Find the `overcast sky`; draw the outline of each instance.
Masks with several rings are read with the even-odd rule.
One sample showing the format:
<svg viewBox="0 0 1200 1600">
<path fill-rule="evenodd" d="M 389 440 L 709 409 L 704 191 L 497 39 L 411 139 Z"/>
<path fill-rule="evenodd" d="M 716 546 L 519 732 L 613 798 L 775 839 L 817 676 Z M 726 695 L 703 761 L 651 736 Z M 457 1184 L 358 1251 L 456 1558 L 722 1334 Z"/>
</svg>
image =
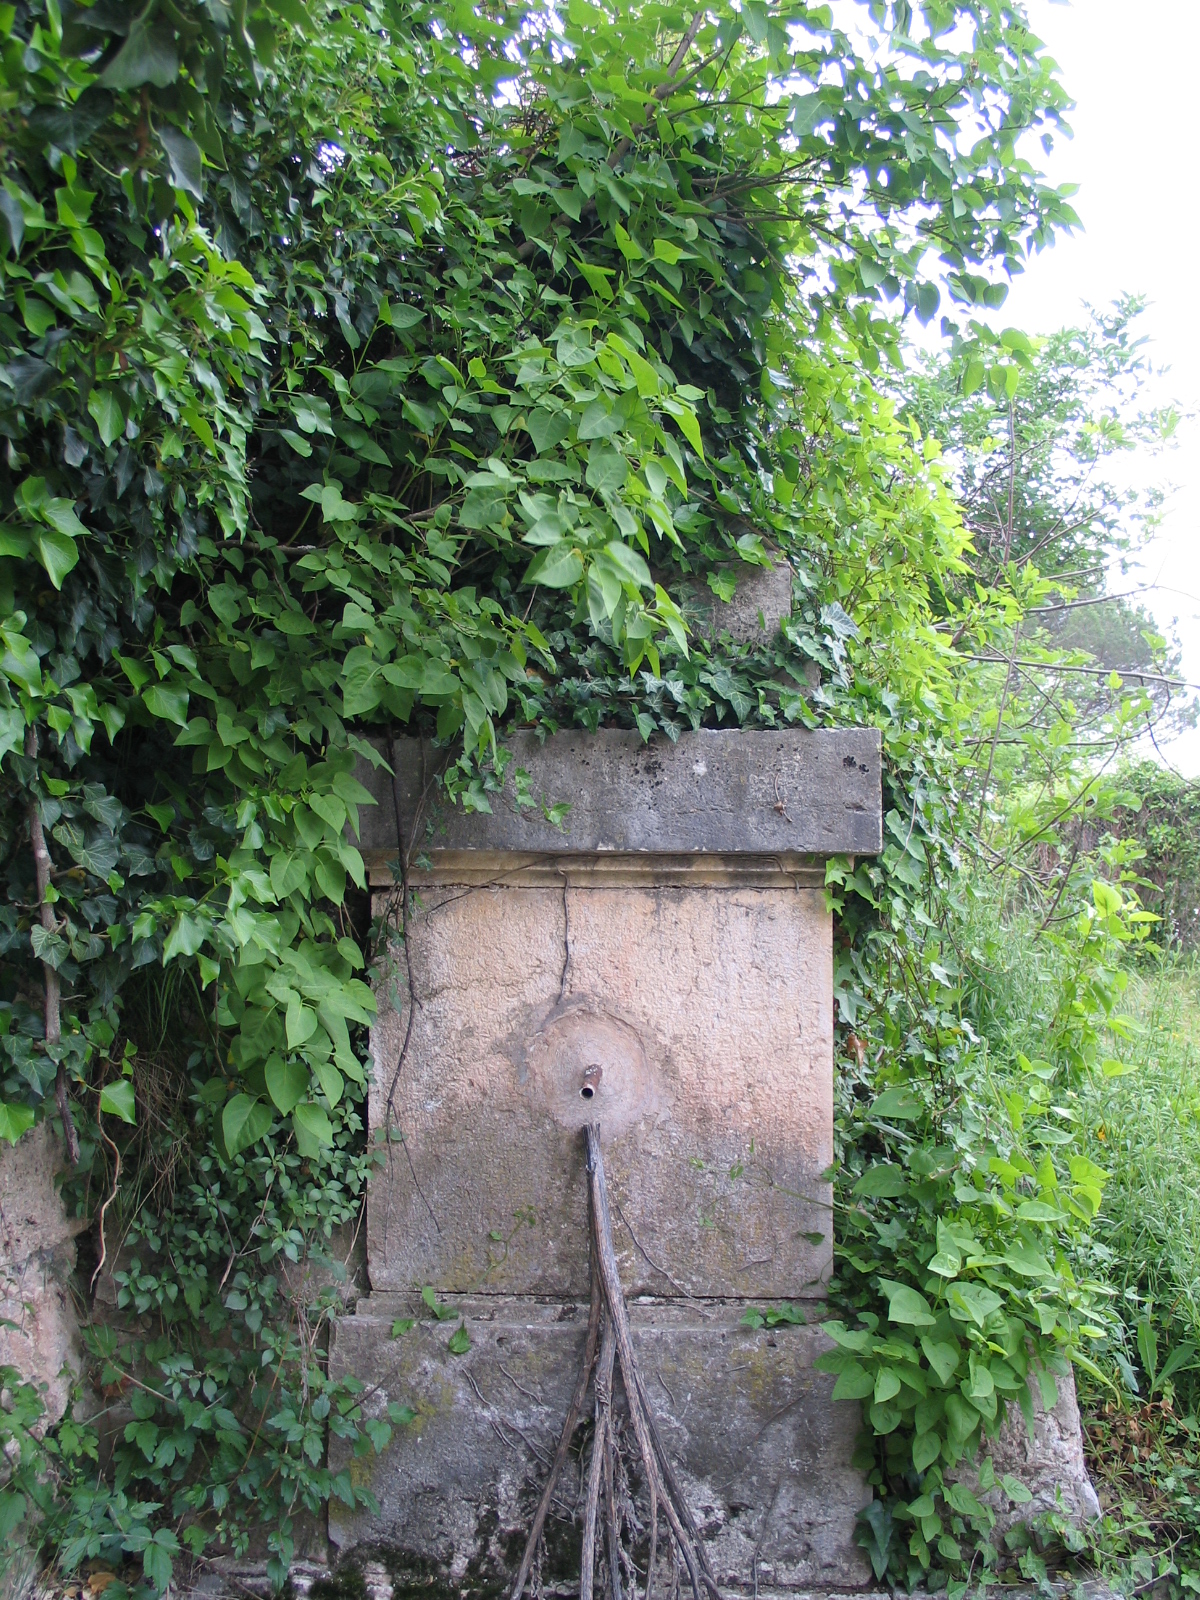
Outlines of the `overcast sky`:
<svg viewBox="0 0 1200 1600">
<path fill-rule="evenodd" d="M 1152 301 L 1141 323 L 1155 363 L 1170 368 L 1154 398 L 1200 414 L 1200 296 L 1196 292 L 1199 234 L 1194 146 L 1196 64 L 1200 57 L 1200 7 L 1195 0 L 1142 0 L 1133 8 L 1124 0 L 1027 0 L 1031 23 L 1059 65 L 1066 88 L 1077 104 L 1070 118 L 1075 138 L 1059 143 L 1047 165 L 1052 181 L 1080 184 L 1075 203 L 1085 230 L 1042 253 L 1014 286 L 1005 307 L 1005 320 L 1031 333 L 1048 332 L 1075 319 L 1082 300 L 1102 304 L 1127 291 L 1146 295 Z M 1155 462 L 1134 463 L 1145 481 L 1175 483 L 1160 534 L 1144 560 L 1142 581 L 1157 585 L 1144 599 L 1165 631 L 1172 621 L 1184 650 L 1184 676 L 1200 684 L 1200 419 L 1197 415 L 1180 426 L 1177 447 Z M 1188 776 L 1200 776 L 1200 729 L 1164 748 L 1168 759 Z"/>
</svg>

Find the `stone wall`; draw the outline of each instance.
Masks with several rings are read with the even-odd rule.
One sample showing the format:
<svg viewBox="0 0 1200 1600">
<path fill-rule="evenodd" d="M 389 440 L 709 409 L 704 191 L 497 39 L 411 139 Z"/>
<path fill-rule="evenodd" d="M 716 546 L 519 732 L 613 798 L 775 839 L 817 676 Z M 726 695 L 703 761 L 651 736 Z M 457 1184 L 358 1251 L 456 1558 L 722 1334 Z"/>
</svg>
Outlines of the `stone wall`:
<svg viewBox="0 0 1200 1600">
<path fill-rule="evenodd" d="M 0 1364 L 15 1367 L 25 1379 L 43 1388 L 48 1420 L 55 1423 L 66 1409 L 72 1385 L 80 1369 L 79 1328 L 69 1282 L 76 1258 L 75 1236 L 81 1226 L 68 1218 L 54 1179 L 61 1168 L 61 1149 L 49 1125 L 43 1123 L 21 1138 L 15 1146 L 0 1143 Z"/>
<path fill-rule="evenodd" d="M 390 1142 L 368 1198 L 369 1298 L 338 1327 L 331 1362 L 370 1386 L 369 1406 L 410 1405 L 418 1414 L 377 1463 L 345 1462 L 368 1479 L 381 1504 L 377 1516 L 330 1507 L 330 1536 L 344 1555 L 383 1550 L 396 1573 L 483 1594 L 511 1577 L 578 1370 L 587 1314 L 588 1240 L 581 1128 L 599 1122 L 612 1201 L 616 1251 L 648 1397 L 721 1581 L 731 1587 L 856 1588 L 870 1577 L 853 1528 L 870 1492 L 851 1463 L 859 1408 L 831 1400 L 833 1380 L 813 1368 L 827 1341 L 815 1325 L 753 1330 L 742 1321 L 747 1305 L 792 1301 L 818 1322 L 832 1259 L 832 929 L 822 890 L 826 854 L 878 850 L 881 828 L 877 734 L 786 732 L 705 731 L 649 748 L 630 734 L 516 736 L 509 783 L 488 814 L 465 815 L 438 798 L 435 751 L 406 741 L 396 751 L 396 779 L 365 772 L 381 803 L 363 817 L 363 847 L 383 909 L 402 849 L 412 898 L 372 1035 L 371 1126 Z M 563 1578 L 578 1573 L 578 1530 L 566 1488 L 546 1554 Z M 434 1289 L 449 1321 L 434 1321 L 420 1296 Z M 561 829 L 546 814 L 562 801 L 571 806 Z"/>
</svg>

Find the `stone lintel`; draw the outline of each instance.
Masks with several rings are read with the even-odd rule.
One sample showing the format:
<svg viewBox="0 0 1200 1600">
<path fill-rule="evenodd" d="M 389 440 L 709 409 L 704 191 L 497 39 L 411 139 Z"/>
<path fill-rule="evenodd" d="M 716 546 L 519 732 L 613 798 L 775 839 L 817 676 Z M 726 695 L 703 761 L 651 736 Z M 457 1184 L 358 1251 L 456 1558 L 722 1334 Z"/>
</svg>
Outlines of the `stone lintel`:
<svg viewBox="0 0 1200 1600">
<path fill-rule="evenodd" d="M 876 729 L 788 730 L 705 729 L 644 744 L 639 735 L 621 730 L 563 731 L 542 740 L 527 731 L 509 735 L 505 743 L 513 756 L 503 789 L 491 797 L 491 813 L 468 813 L 449 803 L 436 781 L 449 755 L 427 741 L 407 738 L 394 741 L 396 776 L 360 761 L 358 776 L 379 803 L 361 810 L 362 854 L 375 873 L 397 858 L 401 840 L 409 862 L 451 851 L 550 856 L 629 853 L 784 856 L 872 855 L 882 848 L 880 736 Z M 570 807 L 558 827 L 545 813 L 562 803 Z M 387 741 L 377 747 L 390 757 Z"/>
</svg>

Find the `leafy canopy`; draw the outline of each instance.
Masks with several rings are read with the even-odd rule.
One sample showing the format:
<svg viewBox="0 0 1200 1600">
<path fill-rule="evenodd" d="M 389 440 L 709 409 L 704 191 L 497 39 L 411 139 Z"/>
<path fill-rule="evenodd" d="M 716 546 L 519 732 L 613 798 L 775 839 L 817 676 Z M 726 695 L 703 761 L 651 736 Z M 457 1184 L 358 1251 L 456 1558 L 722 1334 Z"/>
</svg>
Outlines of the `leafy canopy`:
<svg viewBox="0 0 1200 1600">
<path fill-rule="evenodd" d="M 56 1078 L 76 1110 L 88 1196 L 108 1191 L 110 1144 L 186 1163 L 168 1226 L 156 1226 L 143 1183 L 123 1187 L 119 1204 L 139 1255 L 121 1282 L 122 1305 L 159 1326 L 99 1351 L 111 1383 L 138 1366 L 152 1377 L 120 1452 L 114 1496 L 76 1495 L 63 1538 L 73 1560 L 116 1546 L 140 1550 L 151 1585 L 167 1581 L 174 1525 L 236 1545 L 253 1519 L 272 1520 L 277 1576 L 287 1570 L 293 1506 L 357 1492 L 319 1469 L 324 1428 L 372 1433 L 346 1390 L 314 1380 L 314 1317 L 268 1273 L 353 1213 L 362 1185 L 363 1028 L 373 1015 L 355 760 L 375 758 L 366 734 L 398 723 L 433 733 L 457 754 L 447 785 L 479 807 L 504 773 L 503 728 L 615 722 L 667 737 L 700 723 L 873 722 L 885 729 L 892 841 L 878 871 L 848 881 L 848 931 L 910 917 L 951 857 L 960 731 L 976 712 L 944 605 L 966 571 L 968 540 L 937 445 L 902 419 L 882 375 L 901 363 L 899 315 L 997 304 L 1004 278 L 1074 215 L 1018 150 L 1057 129 L 1065 100 L 1018 7 L 998 0 L 857 6 L 852 30 L 822 6 L 498 6 L 153 0 L 143 9 L 25 0 L 0 9 L 5 133 L 0 191 L 0 640 L 0 842 L 9 892 L 0 913 L 3 1132 L 14 1138 L 43 1111 Z M 778 639 L 752 648 L 702 624 L 704 591 L 726 601 L 749 569 L 781 561 L 793 572 L 794 608 Z M 39 891 L 30 842 L 35 816 L 46 833 L 52 874 Z M 1012 362 L 1000 353 L 992 387 L 1008 389 Z"/>
</svg>

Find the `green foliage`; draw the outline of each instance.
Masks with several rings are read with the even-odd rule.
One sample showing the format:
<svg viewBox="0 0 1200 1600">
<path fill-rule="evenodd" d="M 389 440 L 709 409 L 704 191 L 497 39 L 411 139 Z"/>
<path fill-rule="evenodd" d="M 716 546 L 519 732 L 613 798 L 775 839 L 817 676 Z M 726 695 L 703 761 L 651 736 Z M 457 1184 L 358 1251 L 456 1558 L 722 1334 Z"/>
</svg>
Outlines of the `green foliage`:
<svg viewBox="0 0 1200 1600">
<path fill-rule="evenodd" d="M 1064 96 L 1018 13 L 999 0 L 865 7 L 876 38 L 839 30 L 822 7 L 657 8 L 428 8 L 407 1 L 150 5 L 142 13 L 24 0 L 0 13 L 6 128 L 0 196 L 6 239 L 0 277 L 0 765 L 6 902 L 0 907 L 2 1136 L 17 1138 L 62 1078 L 81 1128 L 78 1204 L 94 1210 L 125 1162 L 113 1213 L 127 1244 L 117 1277 L 126 1324 L 93 1345 L 102 1378 L 131 1397 L 110 1481 L 62 1473 L 46 1533 L 66 1565 L 120 1547 L 162 1588 L 177 1536 L 238 1549 L 264 1520 L 282 1581 L 295 1511 L 352 1491 L 321 1464 L 330 1430 L 380 1448 L 388 1428 L 323 1375 L 319 1343 L 336 1298 L 299 1294 L 295 1276 L 357 1212 L 366 1171 L 362 1029 L 372 1017 L 355 758 L 376 760 L 367 731 L 400 723 L 435 735 L 455 758 L 444 781 L 465 806 L 482 807 L 505 773 L 505 727 L 617 724 L 668 737 L 703 722 L 876 724 L 885 736 L 888 846 L 878 864 L 833 867 L 841 1020 L 885 1052 L 868 1107 L 843 1124 L 875 1171 L 851 1206 L 841 1268 L 848 1383 L 870 1380 L 883 1520 L 922 1500 L 890 1470 L 893 1453 L 935 1438 L 943 1465 L 989 1428 L 1024 1371 L 1075 1355 L 1094 1298 L 1069 1268 L 1071 1235 L 1098 1203 L 1098 1173 L 1056 1145 L 1045 1071 L 1074 1093 L 1111 1016 L 1108 950 L 1131 926 L 1123 893 L 1098 885 L 1070 935 L 1079 962 L 1051 1041 L 1000 1085 L 973 1033 L 945 900 L 970 810 L 986 810 L 994 751 L 1020 707 L 975 660 L 1003 661 L 1027 610 L 1051 592 L 1036 570 L 976 587 L 950 463 L 890 393 L 902 360 L 899 312 L 1000 303 L 1003 279 L 1074 213 L 1015 151 L 1019 139 L 1056 130 Z M 782 560 L 793 571 L 794 609 L 778 640 L 757 651 L 689 628 L 697 585 L 728 598 L 741 572 Z M 1068 707 L 1026 740 L 1054 768 L 1014 831 L 1027 844 L 1085 782 L 1063 750 Z M 985 390 L 1007 396 L 1029 353 L 1010 337 L 985 359 Z M 945 1565 L 966 1500 L 903 1560 Z M 53 876 L 41 898 L 30 846 L 30 805 L 49 837 Z M 1124 736 L 1145 706 L 1116 694 L 1104 715 Z"/>
<path fill-rule="evenodd" d="M 1155 453 L 1172 438 L 1178 418 L 1173 409 L 1147 409 L 1141 390 L 1154 369 L 1136 325 L 1145 302 L 1126 295 L 1104 310 L 1090 309 L 1084 322 L 1036 341 L 1010 329 L 998 343 L 1020 374 L 1019 383 L 980 388 L 978 368 L 961 334 L 952 361 L 927 355 L 905 388 L 906 405 L 925 431 L 938 437 L 954 463 L 956 486 L 972 541 L 975 575 L 990 584 L 1010 561 L 1019 569 L 1034 564 L 1043 575 L 1070 576 L 1076 589 L 1092 598 L 1103 591 L 1103 568 L 1113 557 L 1131 554 L 1155 527 L 1162 491 L 1133 489 L 1114 481 L 1113 467 L 1129 452 Z M 981 340 L 989 336 L 978 324 L 968 331 Z"/>
<path fill-rule="evenodd" d="M 1136 1033 L 1128 1055 L 1135 1071 L 1115 1079 L 1095 1081 L 1083 1096 L 1084 1123 L 1095 1155 L 1111 1171 L 1104 1208 L 1088 1243 L 1087 1260 L 1110 1283 L 1112 1294 L 1109 1339 L 1099 1348 L 1116 1389 L 1085 1380 L 1080 1390 L 1090 1470 L 1105 1511 L 1093 1534 L 1099 1563 L 1125 1589 L 1155 1583 L 1173 1598 L 1200 1591 L 1200 1434 L 1197 1348 L 1200 1344 L 1200 1211 L 1197 1200 L 1200 1165 L 1200 1109 L 1195 1080 L 1196 973 L 1188 963 L 1167 961 L 1159 971 L 1137 975 L 1129 988 Z"/>
<path fill-rule="evenodd" d="M 332 1496 L 350 1506 L 375 1504 L 369 1492 L 325 1464 L 328 1437 L 347 1439 L 358 1455 L 385 1448 L 394 1426 L 410 1423 L 413 1413 L 398 1404 L 364 1414 L 357 1381 L 328 1378 L 321 1355 L 330 1319 L 339 1310 L 347 1272 L 338 1257 L 357 1222 L 368 1157 L 353 1152 L 361 1130 L 355 1113 L 339 1107 L 334 1148 L 316 1171 L 294 1150 L 279 1117 L 260 1147 L 227 1163 L 214 1151 L 211 1115 L 201 1092 L 190 1097 L 191 1129 L 159 1105 L 165 1121 L 152 1188 L 174 1194 L 160 1218 L 144 1208 L 131 1222 L 113 1285 L 126 1321 L 96 1325 L 85 1332 L 95 1385 L 129 1417 L 107 1441 L 112 1468 L 97 1480 L 97 1430 L 66 1419 L 26 1453 L 36 1499 L 24 1479 L 10 1481 L 4 1515 L 15 1516 L 17 1495 L 37 1512 L 39 1538 L 55 1549 L 59 1566 L 69 1572 L 84 1560 L 100 1559 L 115 1567 L 136 1556 L 151 1592 L 161 1589 L 181 1548 L 198 1555 L 213 1543 L 241 1553 L 256 1526 L 266 1531 L 272 1579 L 282 1585 L 291 1561 L 296 1517 L 317 1512 Z M 138 1085 L 143 1109 L 152 1092 L 144 1080 Z M 21 1391 L 41 1419 L 41 1399 Z"/>
<path fill-rule="evenodd" d="M 1126 985 L 1122 953 L 1145 934 L 1144 914 L 1122 888 L 1098 878 L 1084 907 L 1064 932 L 1046 936 L 1055 965 L 1052 1008 L 1041 1016 L 1034 1060 L 994 1030 L 986 998 L 998 957 L 984 942 L 957 945 L 970 932 L 961 913 L 944 915 L 942 929 L 927 929 L 919 948 L 899 929 L 881 950 L 875 989 L 861 996 L 853 1038 L 856 1050 L 839 1075 L 839 1223 L 832 1297 L 841 1319 L 824 1325 L 837 1346 L 818 1365 L 837 1375 L 835 1398 L 862 1399 L 867 1427 L 860 1458 L 883 1497 L 862 1535 L 878 1576 L 911 1587 L 931 1573 L 960 1583 L 968 1569 L 996 1571 L 993 1506 L 979 1496 L 995 1486 L 986 1446 L 1014 1402 L 1033 1426 L 1032 1382 L 1048 1407 L 1069 1361 L 1098 1373 L 1093 1347 L 1108 1333 L 1107 1285 L 1078 1267 L 1084 1246 L 1091 1242 L 1107 1173 L 1080 1141 L 1081 1096 L 1094 1077 L 1123 1071 L 1108 1042 L 1125 1028 L 1117 1008 Z M 1022 1486 L 1004 1481 L 999 1490 L 1019 1505 Z"/>
<path fill-rule="evenodd" d="M 1183 1412 L 1195 1414 L 1200 1403 L 1200 1226 L 1200 1095 L 1196 1080 L 1195 1020 L 1197 1008 L 1194 970 L 1189 965 L 1165 963 L 1162 971 L 1134 980 L 1133 1011 L 1137 1026 L 1130 1074 L 1091 1085 L 1083 1105 L 1092 1151 L 1111 1171 L 1107 1204 L 1094 1238 L 1095 1264 L 1114 1285 L 1121 1326 L 1113 1354 L 1125 1390 L 1146 1400 L 1160 1399 L 1167 1388 Z"/>
<path fill-rule="evenodd" d="M 58 1047 L 38 1048 L 36 1010 L 13 1002 L 6 1100 L 38 1102 L 61 1058 L 75 1084 L 91 1083 L 117 1033 L 120 987 L 140 965 L 180 962 L 217 995 L 216 1021 L 231 1041 L 220 1133 L 227 1156 L 253 1144 L 285 1106 L 298 1150 L 315 1157 L 346 1082 L 362 1080 L 348 1030 L 372 1014 L 354 942 L 332 912 L 364 875 L 357 849 L 356 722 L 426 719 L 467 746 L 456 789 L 487 804 L 472 758 L 494 754 L 500 718 L 594 720 L 609 707 L 571 705 L 575 673 L 631 683 L 622 712 L 646 731 L 715 715 L 805 717 L 804 641 L 790 640 L 792 683 L 751 694 L 690 649 L 675 589 L 685 575 L 771 559 L 762 540 L 808 563 L 817 659 L 841 654 L 820 567 L 903 628 L 930 562 L 955 559 L 955 514 L 866 378 L 896 338 L 872 302 L 910 287 L 934 238 L 960 296 L 986 292 L 973 268 L 1015 264 L 1070 208 L 1010 154 L 1017 129 L 1054 125 L 1061 91 L 1001 7 L 978 5 L 970 61 L 894 18 L 894 55 L 865 56 L 821 14 L 796 13 L 797 43 L 774 16 L 697 18 L 676 69 L 663 69 L 664 42 L 685 26 L 672 12 L 628 12 L 615 27 L 585 6 L 567 20 L 568 55 L 516 11 L 488 23 L 466 10 L 450 19 L 477 52 L 476 64 L 418 8 L 237 14 L 194 7 L 128 26 L 99 13 L 16 8 L 4 63 L 22 132 L 8 148 L 7 381 L 6 770 L 80 871 L 56 889 L 55 930 L 29 947 L 22 918 L 9 909 L 8 954 L 46 960 L 78 994 Z M 18 902 L 30 898 L 17 810 L 5 852 Z M 22 755 L 25 726 L 41 724 L 52 741 L 45 761 Z M 850 506 L 866 560 L 842 563 Z M 839 205 L 869 172 L 869 211 Z M 835 65 L 847 91 L 819 87 Z"/>
<path fill-rule="evenodd" d="M 1125 768 L 1120 776 L 1128 796 L 1113 822 L 1123 835 L 1137 841 L 1144 853 L 1139 863 L 1142 896 L 1148 908 L 1156 912 L 1162 920 L 1161 941 L 1187 951 L 1195 949 L 1200 926 L 1200 784 L 1179 777 L 1156 763 L 1146 761 Z"/>
</svg>

